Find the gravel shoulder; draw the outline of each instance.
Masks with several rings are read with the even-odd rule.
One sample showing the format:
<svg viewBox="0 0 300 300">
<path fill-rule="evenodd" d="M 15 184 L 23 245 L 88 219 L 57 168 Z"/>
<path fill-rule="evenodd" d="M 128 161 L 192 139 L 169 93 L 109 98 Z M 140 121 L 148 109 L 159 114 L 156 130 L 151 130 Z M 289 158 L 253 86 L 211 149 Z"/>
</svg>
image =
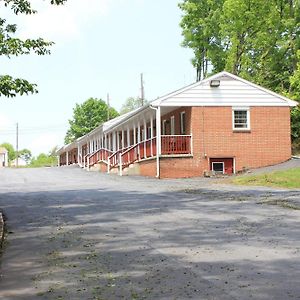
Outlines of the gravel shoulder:
<svg viewBox="0 0 300 300">
<path fill-rule="evenodd" d="M 7 218 L 8 235 L 0 269 L 0 299 L 6 300 L 65 299 L 196 299 L 300 299 L 300 211 L 282 203 L 299 203 L 300 191 L 225 185 L 221 181 L 202 178 L 179 180 L 160 180 L 138 177 L 125 177 L 89 172 L 76 168 L 47 168 L 39 169 L 0 170 L 0 205 Z"/>
</svg>

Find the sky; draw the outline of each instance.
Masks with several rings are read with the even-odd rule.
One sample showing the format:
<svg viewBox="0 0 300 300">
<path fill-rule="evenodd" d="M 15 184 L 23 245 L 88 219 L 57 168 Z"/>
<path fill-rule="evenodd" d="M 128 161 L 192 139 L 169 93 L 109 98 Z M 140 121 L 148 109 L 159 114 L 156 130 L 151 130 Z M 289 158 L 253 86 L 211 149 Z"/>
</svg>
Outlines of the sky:
<svg viewBox="0 0 300 300">
<path fill-rule="evenodd" d="M 28 148 L 35 156 L 42 152 L 47 153 L 54 147 L 63 145 L 64 137 L 69 126 L 68 121 L 71 117 L 76 103 L 82 103 L 90 97 L 105 99 L 108 92 L 110 96 L 110 105 L 119 110 L 128 97 L 136 97 L 140 95 L 140 74 L 144 73 L 145 97 L 149 101 L 180 88 L 195 81 L 195 71 L 191 65 L 192 51 L 181 46 L 182 38 L 180 25 L 181 13 L 177 0 L 70 0 L 63 6 L 50 6 L 50 1 L 32 0 L 32 4 L 39 12 L 35 15 L 15 15 L 9 10 L 1 6 L 1 17 L 5 17 L 8 23 L 16 23 L 18 27 L 17 35 L 24 39 L 41 37 L 56 43 L 51 48 L 51 55 L 43 56 L 31 55 L 7 58 L 1 57 L 1 75 L 7 74 L 26 79 L 38 85 L 39 94 L 10 98 L 0 97 L 0 143 L 9 142 L 16 146 L 16 122 L 19 127 L 19 149 Z"/>
</svg>

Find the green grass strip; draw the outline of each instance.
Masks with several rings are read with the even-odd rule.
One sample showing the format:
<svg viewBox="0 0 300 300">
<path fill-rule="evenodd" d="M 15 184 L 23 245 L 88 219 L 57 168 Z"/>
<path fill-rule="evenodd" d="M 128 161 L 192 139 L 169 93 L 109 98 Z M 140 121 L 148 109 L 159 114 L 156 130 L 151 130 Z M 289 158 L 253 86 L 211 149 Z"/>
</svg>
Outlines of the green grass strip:
<svg viewBox="0 0 300 300">
<path fill-rule="evenodd" d="M 254 175 L 238 176 L 231 181 L 235 184 L 241 185 L 262 186 L 274 187 L 289 188 L 300 188 L 300 168 L 296 168 L 283 171 L 279 171 L 258 175 Z"/>
</svg>

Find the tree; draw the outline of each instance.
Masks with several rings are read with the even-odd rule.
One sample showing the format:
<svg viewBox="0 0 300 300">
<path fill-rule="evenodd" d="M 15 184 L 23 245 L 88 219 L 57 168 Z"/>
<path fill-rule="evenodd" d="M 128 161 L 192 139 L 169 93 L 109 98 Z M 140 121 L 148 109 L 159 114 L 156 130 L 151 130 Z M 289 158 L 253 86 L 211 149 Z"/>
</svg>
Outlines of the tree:
<svg viewBox="0 0 300 300">
<path fill-rule="evenodd" d="M 125 102 L 122 106 L 120 112 L 120 114 L 124 114 L 142 106 L 142 100 L 138 97 L 136 98 L 132 97 L 128 97 Z M 146 102 L 148 101 L 143 101 Z"/>
<path fill-rule="evenodd" d="M 294 0 L 184 0 L 179 6 L 184 13 L 181 21 L 182 33 L 184 38 L 183 45 L 190 48 L 195 52 L 192 62 L 196 69 L 198 80 L 209 75 L 207 64 L 210 66 L 209 70 L 213 73 L 225 70 L 241 76 L 282 94 L 287 94 L 292 91 L 291 78 L 297 69 L 297 64 L 300 59 L 296 54 L 300 47 L 300 0 Z"/>
<path fill-rule="evenodd" d="M 50 152 L 49 154 L 42 153 L 35 158 L 35 156 L 31 161 L 29 166 L 32 167 L 50 167 L 57 166 L 57 158 L 56 156 L 52 156 Z"/>
<path fill-rule="evenodd" d="M 222 7 L 225 0 L 221 0 L 217 1 L 213 0 L 185 0 L 179 4 L 180 9 L 184 12 L 180 25 L 182 28 L 182 34 L 184 38 L 182 45 L 185 47 L 191 48 L 194 52 L 194 57 L 191 62 L 196 69 L 197 75 L 197 80 L 200 80 L 206 77 L 208 73 L 209 64 L 213 61 L 212 68 L 217 72 L 224 69 L 224 47 L 220 35 L 220 24 L 219 20 L 221 16 Z"/>
<path fill-rule="evenodd" d="M 0 18 L 0 55 L 10 58 L 12 56 L 27 55 L 33 53 L 40 55 L 50 54 L 49 47 L 54 44 L 52 42 L 43 40 L 42 38 L 21 40 L 21 39 L 15 36 L 17 29 L 17 24 L 8 24 L 4 18 Z M 14 78 L 9 75 L 0 75 L 0 96 L 13 97 L 18 94 L 21 95 L 31 93 L 37 93 L 37 88 L 36 84 L 31 83 L 24 79 L 18 78 Z M 26 0 L 2 0 L 1 3 L 5 6 L 11 8 L 14 14 L 35 14 L 37 11 L 32 8 L 30 2 Z M 51 0 L 50 3 L 58 5 L 62 4 L 67 0 Z"/>
<path fill-rule="evenodd" d="M 300 102 L 300 0 L 294 0 L 184 0 L 179 6 L 183 12 L 181 23 L 183 38 L 183 46 L 191 48 L 194 52 L 194 57 L 192 61 L 197 73 L 197 80 L 207 77 L 210 73 L 214 73 L 225 70 L 238 75 L 253 82 L 294 99 Z M 293 142 L 300 145 L 300 110 L 295 108 L 292 112 L 292 136 Z"/>
<path fill-rule="evenodd" d="M 32 157 L 32 154 L 30 150 L 25 148 L 25 149 L 20 150 L 18 153 L 18 157 L 22 159 L 28 164 L 30 161 Z"/>
<path fill-rule="evenodd" d="M 106 118 L 112 119 L 119 115 L 117 111 L 113 107 L 108 108 L 107 104 L 103 100 L 95 98 L 90 98 L 81 104 L 77 104 L 73 110 L 73 118 L 69 121 L 70 127 L 66 134 L 65 139 L 65 143 L 67 144 L 84 135 L 88 133 L 101 124 L 108 120 Z"/>
<path fill-rule="evenodd" d="M 9 162 L 13 161 L 16 157 L 16 153 L 14 149 L 13 145 L 12 145 L 9 143 L 4 143 L 0 145 L 0 146 L 5 148 L 8 152 L 8 160 Z"/>
</svg>

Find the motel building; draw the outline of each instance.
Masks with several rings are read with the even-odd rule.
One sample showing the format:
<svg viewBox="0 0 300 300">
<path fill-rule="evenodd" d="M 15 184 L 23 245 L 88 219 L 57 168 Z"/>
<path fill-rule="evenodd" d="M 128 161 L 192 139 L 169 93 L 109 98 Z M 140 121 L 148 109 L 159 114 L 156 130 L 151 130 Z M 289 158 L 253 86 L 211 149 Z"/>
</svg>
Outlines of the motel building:
<svg viewBox="0 0 300 300">
<path fill-rule="evenodd" d="M 234 174 L 245 169 L 255 168 L 277 164 L 291 159 L 290 114 L 291 107 L 295 107 L 298 103 L 273 92 L 227 72 L 221 72 L 204 80 L 185 87 L 157 99 L 142 107 L 104 123 L 84 136 L 58 150 L 59 166 L 74 164 L 86 169 L 122 175 L 140 175 L 161 178 L 180 178 L 202 176 L 208 173 Z"/>
</svg>

